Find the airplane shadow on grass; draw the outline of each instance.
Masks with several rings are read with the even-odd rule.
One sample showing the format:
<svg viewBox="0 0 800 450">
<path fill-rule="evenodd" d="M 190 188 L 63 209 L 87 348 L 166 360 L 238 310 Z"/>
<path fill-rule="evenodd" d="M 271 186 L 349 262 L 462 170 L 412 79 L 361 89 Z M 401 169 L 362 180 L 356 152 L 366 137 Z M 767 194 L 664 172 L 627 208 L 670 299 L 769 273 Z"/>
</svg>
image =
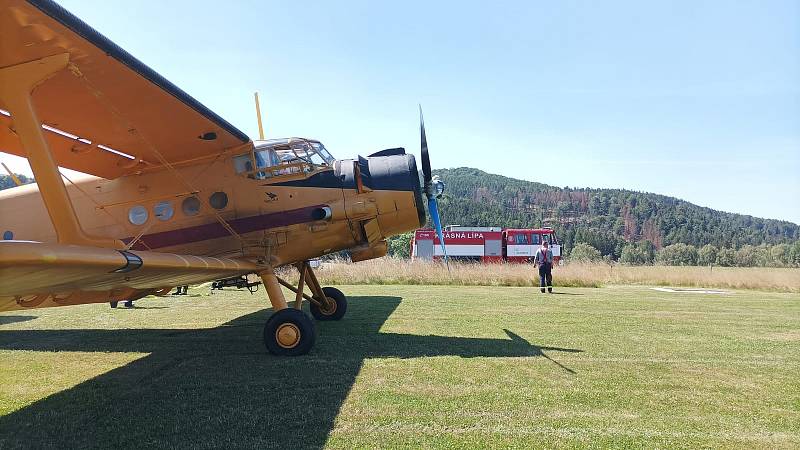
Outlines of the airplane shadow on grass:
<svg viewBox="0 0 800 450">
<path fill-rule="evenodd" d="M 15 316 L 17 315 L 4 316 L 0 315 L 0 325 L 2 325 L 23 322 L 33 320 L 37 318 L 36 316 Z"/>
<path fill-rule="evenodd" d="M 0 350 L 107 352 L 141 352 L 147 355 L 0 418 L 0 448 L 23 447 L 73 447 L 268 448 L 323 448 L 338 413 L 366 358 L 404 358 L 451 355 L 465 357 L 546 357 L 569 372 L 574 373 L 546 355 L 544 351 L 578 352 L 582 350 L 535 346 L 506 329 L 509 339 L 489 339 L 380 333 L 380 327 L 401 302 L 400 297 L 349 297 L 349 315 L 341 322 L 319 322 L 317 345 L 308 356 L 292 358 L 272 357 L 265 352 L 260 334 L 270 309 L 248 314 L 215 328 L 191 330 L 165 329 L 0 331 Z"/>
</svg>

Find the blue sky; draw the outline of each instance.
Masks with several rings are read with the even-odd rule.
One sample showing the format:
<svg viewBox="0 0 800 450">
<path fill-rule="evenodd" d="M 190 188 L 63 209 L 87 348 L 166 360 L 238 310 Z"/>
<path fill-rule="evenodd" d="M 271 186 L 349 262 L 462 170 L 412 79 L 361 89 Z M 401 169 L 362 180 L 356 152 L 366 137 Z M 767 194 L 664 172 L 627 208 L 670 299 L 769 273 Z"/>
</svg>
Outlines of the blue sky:
<svg viewBox="0 0 800 450">
<path fill-rule="evenodd" d="M 800 4 L 796 1 L 595 1 L 455 2 L 225 2 L 137 2 L 62 0 L 61 4 L 251 136 L 258 137 L 251 93 L 260 91 L 268 137 L 299 136 L 318 138 L 340 159 L 400 145 L 418 154 L 417 102 L 423 104 L 433 167 L 475 166 L 489 172 L 561 186 L 625 188 L 671 195 L 711 208 L 800 222 Z"/>
</svg>

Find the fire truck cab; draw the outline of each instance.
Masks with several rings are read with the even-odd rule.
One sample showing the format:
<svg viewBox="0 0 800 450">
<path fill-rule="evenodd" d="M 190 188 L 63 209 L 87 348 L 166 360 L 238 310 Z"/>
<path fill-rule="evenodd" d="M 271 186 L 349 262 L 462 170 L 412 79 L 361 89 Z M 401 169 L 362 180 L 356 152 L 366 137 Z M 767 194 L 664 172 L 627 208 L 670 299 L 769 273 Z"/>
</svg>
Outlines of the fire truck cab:
<svg viewBox="0 0 800 450">
<path fill-rule="evenodd" d="M 504 259 L 509 262 L 533 262 L 536 253 L 544 241 L 548 243 L 553 254 L 554 261 L 557 265 L 561 257 L 561 247 L 552 228 L 546 227 L 535 229 L 507 229 L 503 230 L 503 239 Z"/>
</svg>

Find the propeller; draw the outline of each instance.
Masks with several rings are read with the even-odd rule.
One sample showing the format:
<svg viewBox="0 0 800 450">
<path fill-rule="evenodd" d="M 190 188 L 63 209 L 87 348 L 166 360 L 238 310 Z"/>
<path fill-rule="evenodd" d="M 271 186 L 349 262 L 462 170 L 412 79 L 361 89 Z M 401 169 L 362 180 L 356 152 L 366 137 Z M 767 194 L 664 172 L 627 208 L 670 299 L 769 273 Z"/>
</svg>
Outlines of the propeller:
<svg viewBox="0 0 800 450">
<path fill-rule="evenodd" d="M 428 209 L 444 255 L 445 262 L 449 271 L 449 263 L 443 236 L 442 226 L 440 218 L 437 199 L 441 198 L 445 185 L 437 176 L 432 176 L 429 154 L 421 105 L 419 106 L 420 114 L 421 152 L 422 168 L 424 180 L 423 190 L 427 198 L 428 204 Z"/>
</svg>

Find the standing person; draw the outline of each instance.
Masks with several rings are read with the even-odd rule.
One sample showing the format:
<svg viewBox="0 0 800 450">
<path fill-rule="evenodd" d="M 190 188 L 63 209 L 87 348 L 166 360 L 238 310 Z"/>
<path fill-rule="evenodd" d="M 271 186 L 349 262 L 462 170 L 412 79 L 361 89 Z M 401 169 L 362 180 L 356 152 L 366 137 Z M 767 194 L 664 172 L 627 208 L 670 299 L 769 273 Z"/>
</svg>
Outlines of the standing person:
<svg viewBox="0 0 800 450">
<path fill-rule="evenodd" d="M 545 293 L 545 287 L 547 287 L 548 292 L 552 294 L 552 270 L 553 256 L 552 252 L 549 248 L 549 244 L 547 241 L 543 241 L 541 246 L 535 256 L 535 265 L 538 265 L 540 280 L 540 287 L 541 293 Z"/>
<path fill-rule="evenodd" d="M 123 305 L 127 308 L 133 308 L 133 300 L 125 300 L 127 301 L 123 301 Z M 110 304 L 111 308 L 117 308 L 119 301 L 111 301 Z"/>
<path fill-rule="evenodd" d="M 181 286 L 177 286 L 176 288 L 176 292 L 173 292 L 172 295 L 188 295 L 188 285 L 185 285 Z"/>
</svg>

